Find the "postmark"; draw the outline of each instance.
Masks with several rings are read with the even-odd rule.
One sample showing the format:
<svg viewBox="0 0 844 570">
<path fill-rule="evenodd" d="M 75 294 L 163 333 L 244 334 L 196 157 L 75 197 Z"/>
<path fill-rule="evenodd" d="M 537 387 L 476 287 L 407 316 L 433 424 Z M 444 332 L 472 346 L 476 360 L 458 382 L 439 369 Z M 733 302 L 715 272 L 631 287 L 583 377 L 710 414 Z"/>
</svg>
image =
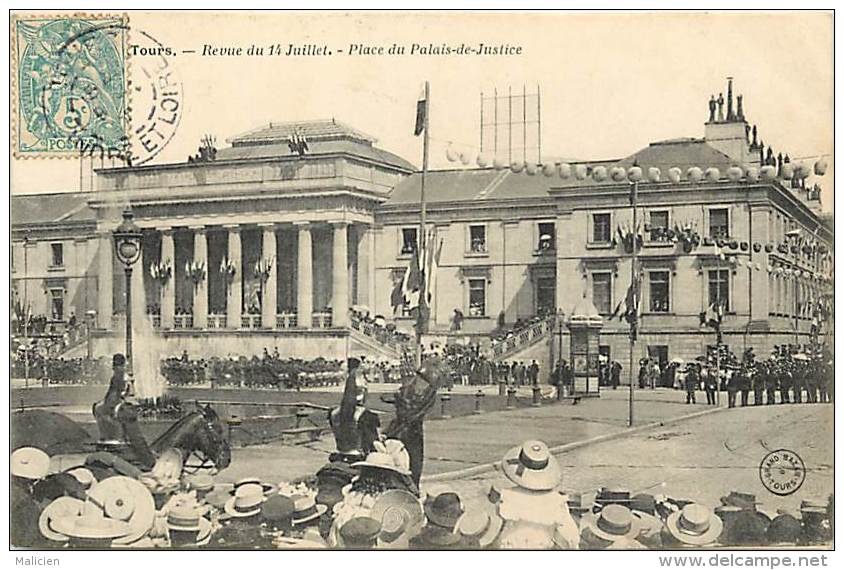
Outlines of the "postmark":
<svg viewBox="0 0 844 570">
<path fill-rule="evenodd" d="M 786 449 L 778 449 L 767 454 L 760 463 L 759 470 L 760 479 L 764 487 L 770 492 L 776 495 L 785 496 L 792 494 L 801 487 L 806 477 L 806 469 L 803 460 L 796 452 Z"/>
<path fill-rule="evenodd" d="M 127 18 L 121 15 L 66 15 L 62 16 L 18 16 L 13 19 L 12 82 L 13 87 L 12 130 L 15 156 L 78 156 L 85 148 L 96 147 L 121 149 L 127 146 L 129 122 L 127 97 L 126 44 Z"/>
</svg>

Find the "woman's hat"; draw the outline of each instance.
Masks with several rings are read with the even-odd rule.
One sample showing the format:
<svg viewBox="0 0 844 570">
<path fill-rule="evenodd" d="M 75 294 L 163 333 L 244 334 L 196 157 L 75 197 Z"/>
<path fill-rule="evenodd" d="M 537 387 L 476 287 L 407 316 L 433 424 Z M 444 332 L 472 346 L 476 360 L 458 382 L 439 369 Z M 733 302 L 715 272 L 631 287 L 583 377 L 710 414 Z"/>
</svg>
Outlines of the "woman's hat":
<svg viewBox="0 0 844 570">
<path fill-rule="evenodd" d="M 387 453 L 378 451 L 368 453 L 365 460 L 356 462 L 351 464 L 352 467 L 367 467 L 392 471 L 406 475 L 410 474 L 409 469 L 405 469 L 396 464 L 395 458 L 391 455 Z"/>
<path fill-rule="evenodd" d="M 347 548 L 371 548 L 375 546 L 379 534 L 381 530 L 381 524 L 376 520 L 370 517 L 362 517 L 358 516 L 351 519 L 341 526 L 339 531 L 343 544 Z"/>
<path fill-rule="evenodd" d="M 498 516 L 483 509 L 472 509 L 463 514 L 457 522 L 455 526 L 455 532 L 465 538 L 471 540 L 477 540 L 480 547 L 484 548 L 488 546 L 496 539 L 500 532 L 503 525 L 503 520 Z"/>
<path fill-rule="evenodd" d="M 710 509 L 703 505 L 692 503 L 685 506 L 680 510 L 669 515 L 666 521 L 666 528 L 673 538 L 684 544 L 695 545 L 704 545 L 714 542 L 719 536 L 723 528 L 723 521 Z"/>
<path fill-rule="evenodd" d="M 92 514 L 103 515 L 109 518 L 125 522 L 129 527 L 129 531 L 126 535 L 115 539 L 116 544 L 126 544 L 134 542 L 143 536 L 152 528 L 155 515 L 155 501 L 148 488 L 138 480 L 123 476 L 114 476 L 97 483 L 89 490 L 84 512 L 88 515 Z"/>
<path fill-rule="evenodd" d="M 267 483 L 262 482 L 259 478 L 252 477 L 249 477 L 238 480 L 234 485 L 230 494 L 234 495 L 241 486 L 248 485 L 257 485 L 261 487 L 264 494 L 268 496 L 277 492 L 277 486 Z"/>
<path fill-rule="evenodd" d="M 10 461 L 10 469 L 11 475 L 20 477 L 31 480 L 36 480 L 41 479 L 47 475 L 50 465 L 50 458 L 43 450 L 33 447 L 22 447 L 17 449 L 11 454 Z"/>
<path fill-rule="evenodd" d="M 327 510 L 326 505 L 321 504 L 317 504 L 313 495 L 301 495 L 289 497 L 294 503 L 294 512 L 292 522 L 294 526 L 304 524 L 322 516 Z"/>
<path fill-rule="evenodd" d="M 612 542 L 623 539 L 634 539 L 639 533 L 641 526 L 641 519 L 635 516 L 629 508 L 618 504 L 609 504 L 601 509 L 598 513 L 587 513 L 581 519 L 581 528 L 587 529 L 599 538 Z"/>
<path fill-rule="evenodd" d="M 767 531 L 768 523 L 760 517 L 755 512 L 746 510 L 742 510 L 729 517 L 728 521 L 724 521 L 724 530 L 719 540 L 720 543 L 725 546 L 752 546 L 759 547 L 767 545 Z"/>
<path fill-rule="evenodd" d="M 47 505 L 41 513 L 38 523 L 41 534 L 46 538 L 53 541 L 61 542 L 65 542 L 69 539 L 66 535 L 56 532 L 51 525 L 54 519 L 73 516 L 80 516 L 84 508 L 84 502 L 78 499 L 70 497 L 59 497 Z"/>
<path fill-rule="evenodd" d="M 423 522 L 425 517 L 422 506 L 417 498 L 408 491 L 396 489 L 391 489 L 377 496 L 371 509 L 370 516 L 375 519 L 382 522 L 382 527 L 384 517 L 388 511 L 394 511 L 392 516 L 395 517 L 397 513 L 401 515 L 409 527 Z"/>
<path fill-rule="evenodd" d="M 549 491 L 555 488 L 559 484 L 561 475 L 558 463 L 551 455 L 547 446 L 544 442 L 533 440 L 513 448 L 506 453 L 502 461 L 502 469 L 507 478 L 524 489 Z"/>
<path fill-rule="evenodd" d="M 424 512 L 427 517 L 429 522 L 440 527 L 451 530 L 455 527 L 457 522 L 465 512 L 458 493 L 448 491 L 434 496 L 429 496 L 425 502 L 424 507 Z"/>
<path fill-rule="evenodd" d="M 72 539 L 95 540 L 115 540 L 126 536 L 131 529 L 129 525 L 125 522 L 95 514 L 83 514 L 58 517 L 51 519 L 50 527 L 56 531 Z"/>
<path fill-rule="evenodd" d="M 250 483 L 246 483 L 239 486 L 225 504 L 224 509 L 225 513 L 236 518 L 241 518 L 253 516 L 260 513 L 262 504 L 266 499 L 263 488 L 260 484 Z"/>
</svg>

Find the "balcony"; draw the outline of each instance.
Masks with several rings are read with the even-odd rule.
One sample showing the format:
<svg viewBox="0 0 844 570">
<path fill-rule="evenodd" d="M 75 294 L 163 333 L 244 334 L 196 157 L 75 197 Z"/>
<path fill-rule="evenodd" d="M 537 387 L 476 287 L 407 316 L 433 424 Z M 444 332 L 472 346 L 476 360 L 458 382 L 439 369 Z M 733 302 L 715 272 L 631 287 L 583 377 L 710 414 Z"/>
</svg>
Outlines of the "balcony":
<svg viewBox="0 0 844 570">
<path fill-rule="evenodd" d="M 331 312 L 314 312 L 312 315 L 312 327 L 320 329 L 332 327 L 332 316 Z"/>
<path fill-rule="evenodd" d="M 276 315 L 276 327 L 280 329 L 292 329 L 297 327 L 298 320 L 296 312 L 283 312 Z"/>
<path fill-rule="evenodd" d="M 212 314 L 214 313 L 208 315 L 207 320 L 207 329 L 225 329 L 227 326 L 227 314 Z"/>
</svg>

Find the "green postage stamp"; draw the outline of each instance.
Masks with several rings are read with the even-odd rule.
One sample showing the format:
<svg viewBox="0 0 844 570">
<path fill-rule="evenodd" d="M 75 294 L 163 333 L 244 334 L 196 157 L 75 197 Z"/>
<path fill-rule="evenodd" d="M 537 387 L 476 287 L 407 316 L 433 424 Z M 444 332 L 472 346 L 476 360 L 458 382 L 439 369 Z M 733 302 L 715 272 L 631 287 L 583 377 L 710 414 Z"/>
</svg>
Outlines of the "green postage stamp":
<svg viewBox="0 0 844 570">
<path fill-rule="evenodd" d="M 50 17 L 15 15 L 12 20 L 11 81 L 12 87 L 11 126 L 15 157 L 41 156 L 72 157 L 95 152 L 119 152 L 129 145 L 129 108 L 127 100 L 127 17 L 119 15 L 99 16 L 69 14 Z"/>
</svg>

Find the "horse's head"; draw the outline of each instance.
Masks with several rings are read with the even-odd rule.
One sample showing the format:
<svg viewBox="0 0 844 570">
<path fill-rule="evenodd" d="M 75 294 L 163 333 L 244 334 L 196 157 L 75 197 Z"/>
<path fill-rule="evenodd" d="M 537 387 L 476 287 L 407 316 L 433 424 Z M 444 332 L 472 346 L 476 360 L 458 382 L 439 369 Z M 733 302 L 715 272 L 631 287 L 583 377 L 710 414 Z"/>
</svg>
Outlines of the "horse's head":
<svg viewBox="0 0 844 570">
<path fill-rule="evenodd" d="M 203 429 L 197 435 L 197 450 L 203 453 L 209 459 L 213 461 L 215 466 L 219 470 L 227 468 L 231 461 L 231 451 L 224 424 L 216 412 L 211 407 L 209 403 L 204 406 L 197 407 L 202 416 L 204 422 Z"/>
</svg>

